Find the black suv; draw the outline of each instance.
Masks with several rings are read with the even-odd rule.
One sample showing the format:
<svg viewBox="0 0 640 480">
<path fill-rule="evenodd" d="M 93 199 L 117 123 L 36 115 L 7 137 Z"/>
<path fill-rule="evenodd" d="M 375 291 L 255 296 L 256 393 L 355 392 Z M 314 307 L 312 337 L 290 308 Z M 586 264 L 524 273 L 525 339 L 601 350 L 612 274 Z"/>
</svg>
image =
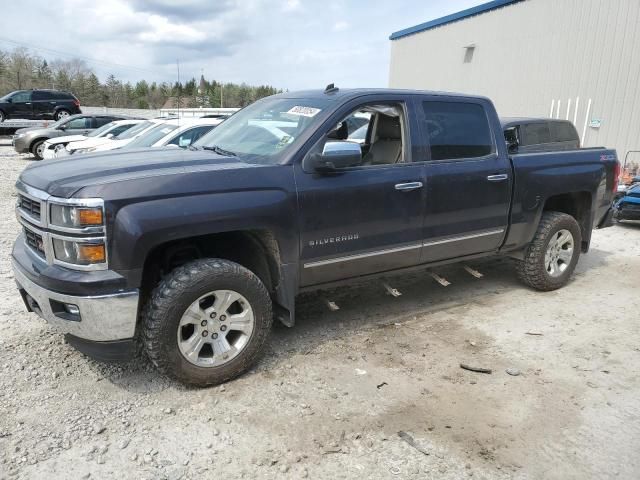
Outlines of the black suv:
<svg viewBox="0 0 640 480">
<path fill-rule="evenodd" d="M 53 119 L 58 120 L 73 114 L 79 114 L 81 113 L 79 100 L 71 93 L 53 90 L 18 90 L 10 93 L 0 98 L 0 123 L 9 118 L 24 119 Z"/>
</svg>

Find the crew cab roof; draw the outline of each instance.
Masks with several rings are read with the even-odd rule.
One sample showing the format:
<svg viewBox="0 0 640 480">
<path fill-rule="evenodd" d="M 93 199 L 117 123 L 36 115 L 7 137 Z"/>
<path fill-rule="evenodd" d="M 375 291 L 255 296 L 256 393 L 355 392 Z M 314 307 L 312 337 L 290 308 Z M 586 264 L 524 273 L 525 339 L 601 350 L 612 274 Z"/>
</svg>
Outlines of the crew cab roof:
<svg viewBox="0 0 640 480">
<path fill-rule="evenodd" d="M 363 96 L 376 94 L 381 95 L 387 94 L 411 96 L 412 95 L 425 95 L 455 97 L 474 99 L 490 100 L 487 97 L 448 92 L 422 90 L 406 89 L 374 88 L 365 88 L 343 89 L 339 88 L 329 91 L 319 89 L 285 92 L 274 96 L 276 97 L 296 99 L 294 98 L 313 98 L 338 99 L 344 101 Z"/>
</svg>

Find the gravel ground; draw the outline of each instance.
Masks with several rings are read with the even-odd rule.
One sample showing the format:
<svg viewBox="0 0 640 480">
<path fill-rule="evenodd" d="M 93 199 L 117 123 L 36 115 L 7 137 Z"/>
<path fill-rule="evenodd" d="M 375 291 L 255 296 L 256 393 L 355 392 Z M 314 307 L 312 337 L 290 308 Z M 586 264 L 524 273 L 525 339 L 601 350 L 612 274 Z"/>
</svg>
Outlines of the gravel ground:
<svg viewBox="0 0 640 480">
<path fill-rule="evenodd" d="M 595 232 L 591 252 L 580 260 L 574 280 L 564 289 L 546 294 L 521 287 L 506 259 L 472 263 L 485 277 L 477 280 L 457 265 L 436 270 L 453 283 L 445 289 L 424 273 L 406 276 L 390 281 L 403 295 L 397 298 L 387 295 L 380 282 L 301 296 L 295 329 L 275 326 L 264 358 L 251 372 L 219 388 L 189 389 L 159 376 L 143 358 L 122 366 L 99 364 L 76 352 L 34 314 L 27 314 L 15 289 L 10 264 L 10 250 L 18 229 L 14 214 L 13 183 L 30 159 L 16 155 L 6 144 L 0 147 L 2 174 L 0 181 L 0 478 L 97 479 L 263 478 L 568 479 L 640 479 L 640 335 L 639 320 L 640 225 L 622 225 Z M 490 375 L 460 369 L 460 362 L 493 369 Z M 330 298 L 341 308 L 331 313 L 324 302 Z"/>
</svg>

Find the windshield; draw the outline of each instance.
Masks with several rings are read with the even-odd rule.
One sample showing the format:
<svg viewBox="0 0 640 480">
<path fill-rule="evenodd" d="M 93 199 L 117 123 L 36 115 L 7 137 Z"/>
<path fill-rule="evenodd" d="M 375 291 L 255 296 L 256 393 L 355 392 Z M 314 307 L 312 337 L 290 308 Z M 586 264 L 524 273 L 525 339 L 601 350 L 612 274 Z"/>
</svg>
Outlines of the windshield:
<svg viewBox="0 0 640 480">
<path fill-rule="evenodd" d="M 116 122 L 113 122 L 106 124 L 101 127 L 94 130 L 87 135 L 87 137 L 99 137 L 103 136 L 103 134 L 115 126 L 114 123 Z"/>
<path fill-rule="evenodd" d="M 141 148 L 150 147 L 158 141 L 177 128 L 176 125 L 161 124 L 153 128 L 152 128 L 146 132 L 130 142 L 125 148 Z"/>
<path fill-rule="evenodd" d="M 316 116 L 327 106 L 327 100 L 322 98 L 302 99 L 293 99 L 270 97 L 258 101 L 236 113 L 200 139 L 194 145 L 198 147 L 209 148 L 216 147 L 222 150 L 259 163 L 272 164 L 277 163 L 298 137 L 314 123 Z"/>
<path fill-rule="evenodd" d="M 131 138 L 135 136 L 144 130 L 155 124 L 149 121 L 145 121 L 138 124 L 123 132 L 115 137 L 119 140 Z"/>
</svg>

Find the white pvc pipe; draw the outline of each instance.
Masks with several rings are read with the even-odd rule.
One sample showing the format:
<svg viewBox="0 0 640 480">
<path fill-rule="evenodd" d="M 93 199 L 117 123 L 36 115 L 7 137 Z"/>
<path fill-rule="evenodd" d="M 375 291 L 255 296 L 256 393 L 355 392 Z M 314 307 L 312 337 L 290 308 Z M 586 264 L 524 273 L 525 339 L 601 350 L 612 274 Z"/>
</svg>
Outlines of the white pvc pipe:
<svg viewBox="0 0 640 480">
<path fill-rule="evenodd" d="M 566 118 L 564 119 L 568 120 L 569 119 L 569 115 L 572 101 L 571 102 L 571 98 L 569 98 L 568 101 L 566 113 Z"/>
<path fill-rule="evenodd" d="M 549 116 L 551 118 L 553 118 L 553 114 L 555 103 L 555 99 L 552 99 L 551 104 Z"/>
<path fill-rule="evenodd" d="M 577 122 L 577 118 L 579 105 L 580 98 L 578 97 L 577 96 L 576 101 L 574 115 L 573 123 L 574 125 L 575 126 Z"/>
<path fill-rule="evenodd" d="M 586 129 L 587 131 L 588 120 L 590 113 L 592 102 L 592 101 L 591 97 L 588 101 L 587 109 L 586 111 L 585 118 L 582 135 L 581 141 L 581 145 L 583 146 L 585 145 Z"/>
<path fill-rule="evenodd" d="M 561 100 L 558 100 L 556 113 L 556 117 L 554 118 L 558 119 L 560 118 L 560 114 Z"/>
</svg>

